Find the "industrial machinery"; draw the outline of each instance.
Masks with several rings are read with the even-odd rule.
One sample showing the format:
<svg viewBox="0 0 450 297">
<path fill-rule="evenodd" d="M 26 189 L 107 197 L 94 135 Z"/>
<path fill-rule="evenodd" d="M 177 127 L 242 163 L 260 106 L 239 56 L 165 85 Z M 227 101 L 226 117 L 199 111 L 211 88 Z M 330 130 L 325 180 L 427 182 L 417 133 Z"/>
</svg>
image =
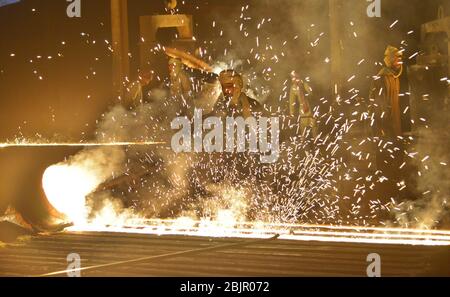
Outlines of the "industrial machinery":
<svg viewBox="0 0 450 297">
<path fill-rule="evenodd" d="M 408 68 L 408 75 L 410 83 L 410 90 L 411 94 L 410 98 L 412 125 L 413 134 L 420 137 L 420 131 L 426 126 L 436 130 L 441 130 L 442 133 L 436 133 L 434 137 L 444 136 L 448 131 L 450 99 L 450 38 L 450 15 L 446 16 L 444 6 L 441 6 L 438 15 L 438 19 L 422 25 L 421 32 L 421 49 L 420 53 L 417 57 L 417 63 Z"/>
</svg>

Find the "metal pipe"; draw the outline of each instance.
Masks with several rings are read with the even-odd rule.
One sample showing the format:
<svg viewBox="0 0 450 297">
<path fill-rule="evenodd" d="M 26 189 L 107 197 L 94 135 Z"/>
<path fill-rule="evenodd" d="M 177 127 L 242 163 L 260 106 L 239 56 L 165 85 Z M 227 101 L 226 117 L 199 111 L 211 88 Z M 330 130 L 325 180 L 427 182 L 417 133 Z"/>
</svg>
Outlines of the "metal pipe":
<svg viewBox="0 0 450 297">
<path fill-rule="evenodd" d="M 129 59 L 129 48 L 128 25 L 128 11 L 127 0 L 111 0 L 111 18 L 112 38 L 113 60 L 113 87 L 116 95 L 123 96 L 124 89 L 123 84 L 126 77 L 129 77 L 130 72 Z"/>
</svg>

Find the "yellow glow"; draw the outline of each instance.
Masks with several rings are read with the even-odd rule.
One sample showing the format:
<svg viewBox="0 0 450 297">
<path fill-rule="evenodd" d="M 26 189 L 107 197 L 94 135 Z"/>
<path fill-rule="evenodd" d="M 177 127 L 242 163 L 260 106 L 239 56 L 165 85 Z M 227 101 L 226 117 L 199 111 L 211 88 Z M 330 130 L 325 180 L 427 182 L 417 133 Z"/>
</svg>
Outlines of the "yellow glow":
<svg viewBox="0 0 450 297">
<path fill-rule="evenodd" d="M 86 196 L 96 189 L 96 188 L 101 181 L 93 174 L 81 167 L 68 165 L 53 165 L 46 170 L 43 176 L 43 188 L 48 200 L 57 210 L 65 215 L 76 224 L 82 224 L 86 222 L 87 218 Z"/>
<path fill-rule="evenodd" d="M 125 233 L 137 233 L 141 234 L 190 236 L 209 237 L 254 238 L 264 238 L 279 234 L 279 239 L 305 241 L 314 241 L 352 243 L 391 244 L 410 245 L 435 246 L 450 246 L 450 231 L 428 230 L 418 230 L 386 228 L 372 228 L 344 226 L 343 227 L 333 226 L 316 226 L 285 224 L 245 223 L 237 223 L 233 226 L 227 227 L 225 222 L 206 220 L 197 221 L 185 217 L 174 220 L 139 220 L 129 221 L 128 224 L 121 226 L 88 225 L 69 228 L 68 231 L 114 232 Z"/>
<path fill-rule="evenodd" d="M 243 214 L 247 208 L 244 200 L 245 192 L 231 189 L 222 190 L 221 193 L 229 205 L 216 205 L 215 218 L 203 218 L 199 220 L 188 217 L 182 217 L 172 220 L 152 220 L 140 218 L 129 210 L 124 210 L 121 205 L 107 199 L 104 208 L 97 212 L 92 220 L 87 220 L 88 207 L 86 205 L 86 196 L 93 192 L 103 180 L 100 176 L 93 171 L 78 165 L 64 165 L 60 164 L 49 167 L 45 172 L 43 178 L 43 186 L 49 202 L 59 211 L 68 216 L 74 223 L 74 227 L 67 229 L 72 231 L 116 232 L 131 233 L 212 237 L 263 238 L 279 234 L 279 239 L 309 241 L 343 242 L 389 244 L 422 245 L 433 245 L 450 246 L 450 231 L 389 228 L 382 228 L 350 226 L 303 225 L 289 224 L 277 224 L 261 222 L 245 222 Z"/>
<path fill-rule="evenodd" d="M 124 226 L 128 224 L 133 224 L 133 220 L 138 220 L 138 217 L 132 213 L 132 211 L 123 208 L 121 204 L 115 203 L 111 200 L 106 200 L 104 203 L 103 208 L 95 214 L 95 217 L 88 223 L 91 225 L 97 226 L 120 227 Z"/>
</svg>

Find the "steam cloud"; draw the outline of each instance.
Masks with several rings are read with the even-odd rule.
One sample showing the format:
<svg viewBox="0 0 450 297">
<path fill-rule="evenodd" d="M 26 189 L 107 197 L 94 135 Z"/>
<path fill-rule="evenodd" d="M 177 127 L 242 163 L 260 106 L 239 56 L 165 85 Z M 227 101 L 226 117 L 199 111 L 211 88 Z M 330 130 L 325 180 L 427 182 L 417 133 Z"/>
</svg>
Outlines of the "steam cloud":
<svg viewBox="0 0 450 297">
<path fill-rule="evenodd" d="M 195 154 L 174 154 L 168 146 L 136 147 L 113 149 L 103 148 L 85 151 L 74 158 L 74 162 L 88 162 L 106 183 L 124 175 L 123 181 L 94 194 L 89 198 L 93 218 L 107 205 L 117 210 L 116 216 L 122 208 L 146 217 L 218 217 L 225 214 L 222 210 L 231 211 L 236 220 L 260 220 L 270 222 L 348 223 L 355 219 L 365 222 L 370 217 L 359 214 L 361 207 L 371 207 L 371 218 L 377 217 L 377 212 L 389 211 L 385 203 L 377 199 L 368 202 L 363 199 L 377 178 L 383 180 L 382 173 L 364 175 L 352 162 L 369 160 L 361 147 L 362 140 L 349 133 L 361 127 L 366 109 L 365 103 L 371 78 L 377 71 L 375 62 L 380 61 L 386 45 L 399 43 L 405 35 L 404 29 L 390 30 L 390 40 L 380 43 L 374 31 L 375 26 L 365 15 L 367 2 L 342 1 L 347 18 L 341 22 L 343 34 L 341 47 L 343 51 L 342 76 L 346 78 L 356 75 L 355 81 L 344 86 L 344 93 L 351 89 L 335 107 L 335 98 L 330 99 L 330 83 L 329 67 L 330 59 L 329 22 L 328 15 L 322 12 L 328 10 L 328 1 L 305 0 L 299 1 L 277 1 L 278 12 L 271 17 L 266 1 L 254 1 L 248 6 L 238 7 L 231 16 L 212 11 L 217 22 L 215 29 L 216 38 L 212 47 L 207 49 L 215 71 L 228 68 L 236 69 L 244 75 L 248 95 L 258 100 L 274 113 L 286 113 L 289 77 L 292 70 L 297 70 L 304 79 L 309 78 L 313 89 L 312 103 L 315 115 L 324 131 L 316 138 L 288 133 L 289 145 L 283 143 L 279 162 L 275 165 L 260 166 L 251 156 L 226 157 L 222 156 Z M 100 122 L 96 133 L 98 141 L 161 141 L 169 144 L 173 132 L 170 128 L 170 121 L 175 118 L 176 102 L 171 101 L 166 91 L 159 89 L 153 91 L 152 103 L 143 104 L 131 112 L 118 105 L 109 111 Z M 433 228 L 448 210 L 448 171 L 443 172 L 441 163 L 449 149 L 431 146 L 420 140 L 415 149 L 421 152 L 429 152 L 431 163 L 418 180 L 417 191 L 424 193 L 431 187 L 433 191 L 422 199 L 395 206 L 396 223 L 405 226 Z M 195 103 L 209 110 L 217 97 L 218 83 L 206 86 Z M 342 189 L 344 182 L 353 180 L 352 195 Z M 413 12 L 402 5 L 399 18 L 405 18 Z M 381 26 L 386 29 L 393 20 L 388 15 Z M 295 130 L 293 123 L 283 126 L 288 130 Z M 332 104 L 337 110 L 334 114 L 329 112 Z M 420 161 L 420 166 L 428 165 Z"/>
</svg>

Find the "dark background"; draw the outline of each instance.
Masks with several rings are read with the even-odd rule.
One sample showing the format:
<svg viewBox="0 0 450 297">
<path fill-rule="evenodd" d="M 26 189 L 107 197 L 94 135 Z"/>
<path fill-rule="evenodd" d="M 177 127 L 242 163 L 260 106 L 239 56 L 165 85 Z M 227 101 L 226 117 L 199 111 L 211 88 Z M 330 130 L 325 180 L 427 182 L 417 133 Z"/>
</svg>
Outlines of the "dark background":
<svg viewBox="0 0 450 297">
<path fill-rule="evenodd" d="M 68 18 L 66 14 L 67 2 L 63 0 L 24 0 L 19 3 L 0 8 L 0 110 L 1 140 L 12 139 L 22 133 L 27 137 L 60 135 L 63 139 L 81 140 L 89 136 L 99 115 L 114 101 L 112 89 L 112 57 L 105 40 L 111 41 L 109 0 L 82 0 L 82 18 Z M 301 69 L 303 76 L 310 76 L 317 90 L 316 97 L 328 96 L 329 87 L 329 65 L 323 63 L 324 58 L 329 57 L 329 41 L 326 33 L 318 47 L 312 50 L 306 46 L 321 32 L 328 32 L 328 0 L 286 0 L 274 1 L 264 0 L 252 1 L 191 0 L 178 2 L 180 13 L 193 14 L 195 22 L 195 35 L 201 46 L 207 40 L 213 59 L 221 56 L 225 47 L 245 56 L 254 43 L 254 35 L 249 30 L 250 38 L 239 40 L 236 36 L 239 26 L 239 16 L 244 5 L 251 4 L 246 14 L 252 17 L 249 23 L 257 23 L 264 17 L 273 19 L 258 35 L 272 37 L 276 44 L 280 40 L 300 34 L 299 41 L 287 44 L 285 61 L 273 67 L 279 70 L 278 79 L 267 83 L 274 88 L 269 100 L 274 104 L 282 90 L 281 82 L 288 78 L 289 68 Z M 345 63 L 341 73 L 345 79 L 357 71 L 358 75 L 353 84 L 359 88 L 363 96 L 366 92 L 369 77 L 380 69 L 373 62 L 382 60 L 383 53 L 387 44 L 399 45 L 400 40 L 406 40 L 408 47 L 406 57 L 417 51 L 421 24 L 436 19 L 438 5 L 446 1 L 401 0 L 382 1 L 382 18 L 369 19 L 366 15 L 367 1 L 344 1 L 344 16 L 341 26 L 345 41 L 343 49 Z M 139 62 L 139 25 L 138 16 L 164 13 L 163 1 L 129 0 L 129 20 L 131 64 L 134 74 Z M 354 21 L 360 38 L 352 38 L 354 29 L 348 24 Z M 365 57 L 367 62 L 358 68 L 353 65 Z M 253 65 L 246 67 L 258 71 L 264 66 Z M 316 28 L 300 27 L 304 24 L 316 23 Z M 392 31 L 389 27 L 397 18 L 399 22 Z M 218 32 L 221 27 L 225 35 L 219 39 Z M 232 47 L 227 44 L 229 39 L 236 40 Z M 213 29 L 211 23 L 217 20 L 217 27 Z M 414 30 L 414 34 L 406 35 L 409 30 Z M 415 61 L 406 60 L 407 64 Z"/>
</svg>

